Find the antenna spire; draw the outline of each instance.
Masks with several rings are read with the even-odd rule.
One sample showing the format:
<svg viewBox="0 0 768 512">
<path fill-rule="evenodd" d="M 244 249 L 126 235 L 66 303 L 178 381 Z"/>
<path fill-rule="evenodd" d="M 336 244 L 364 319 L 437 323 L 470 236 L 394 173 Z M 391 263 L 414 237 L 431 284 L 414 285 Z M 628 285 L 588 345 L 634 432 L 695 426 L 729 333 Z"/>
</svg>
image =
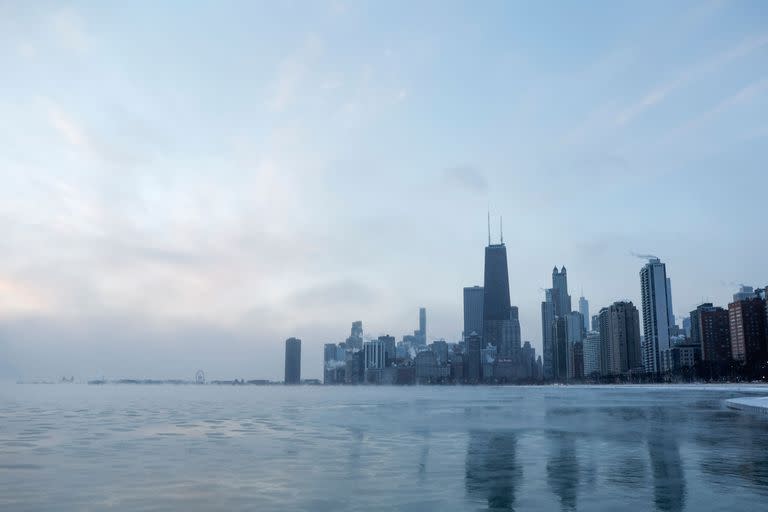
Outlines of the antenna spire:
<svg viewBox="0 0 768 512">
<path fill-rule="evenodd" d="M 488 209 L 488 244 L 490 247 L 491 243 L 491 238 L 490 219 L 490 212 Z"/>
<path fill-rule="evenodd" d="M 503 218 L 504 217 L 500 216 L 500 242 L 503 246 L 504 241 L 503 238 Z"/>
</svg>

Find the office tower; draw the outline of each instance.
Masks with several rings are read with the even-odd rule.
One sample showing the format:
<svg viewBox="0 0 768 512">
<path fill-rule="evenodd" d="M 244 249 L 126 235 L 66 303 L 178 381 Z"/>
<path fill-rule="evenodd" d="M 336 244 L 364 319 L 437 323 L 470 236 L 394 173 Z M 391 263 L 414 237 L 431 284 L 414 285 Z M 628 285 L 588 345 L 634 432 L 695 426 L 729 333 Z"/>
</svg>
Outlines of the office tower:
<svg viewBox="0 0 768 512">
<path fill-rule="evenodd" d="M 444 340 L 437 340 L 429 345 L 429 350 L 435 353 L 439 365 L 443 365 L 447 364 L 448 360 L 448 356 L 449 350 L 448 343 Z"/>
<path fill-rule="evenodd" d="M 522 378 L 531 379 L 537 379 L 538 377 L 536 362 L 536 357 L 535 350 L 529 341 L 525 341 L 521 349 L 521 359 L 523 370 Z"/>
<path fill-rule="evenodd" d="M 583 322 L 584 332 L 589 331 L 590 328 L 589 323 L 590 319 L 589 312 L 589 303 L 587 299 L 582 295 L 579 299 L 579 311 L 583 318 Z"/>
<path fill-rule="evenodd" d="M 552 299 L 551 288 L 545 292 L 545 300 L 541 304 L 542 328 L 543 364 L 543 379 L 553 379 L 555 374 L 554 371 L 554 349 L 553 326 L 555 318 L 555 305 Z"/>
<path fill-rule="evenodd" d="M 582 344 L 585 332 L 584 327 L 584 322 L 581 313 L 573 311 L 564 315 L 566 322 L 566 340 L 567 338 L 566 350 L 567 378 L 570 379 L 583 377 Z M 578 357 L 574 351 L 577 343 L 579 347 Z M 579 374 L 576 370 L 581 369 Z"/>
<path fill-rule="evenodd" d="M 765 357 L 768 352 L 766 345 L 766 300 L 756 295 L 754 297 L 733 302 L 728 305 L 731 346 L 733 359 L 744 364 L 752 364 Z"/>
<path fill-rule="evenodd" d="M 651 258 L 647 264 L 640 270 L 641 291 L 643 315 L 644 345 L 642 353 L 644 358 L 643 365 L 647 373 L 658 373 L 662 370 L 661 365 L 661 352 L 670 349 L 670 329 L 672 322 L 671 292 L 669 288 L 669 281 L 666 274 L 666 266 L 657 258 Z"/>
<path fill-rule="evenodd" d="M 610 313 L 609 308 L 600 308 L 598 315 L 598 327 L 600 352 L 599 357 L 600 374 L 603 376 L 611 375 L 610 371 L 611 363 L 613 359 L 613 347 L 609 344 L 610 332 Z"/>
<path fill-rule="evenodd" d="M 480 286 L 475 286 L 471 287 L 464 287 L 463 292 L 464 318 L 463 335 L 463 339 L 465 339 L 474 332 L 482 336 L 483 316 L 484 288 Z"/>
<path fill-rule="evenodd" d="M 396 341 L 394 337 L 389 335 L 378 336 L 378 341 L 383 345 L 385 353 L 384 366 L 389 368 L 393 364 L 396 357 Z"/>
<path fill-rule="evenodd" d="M 510 301 L 507 256 L 502 234 L 502 241 L 498 244 L 491 244 L 489 235 L 489 244 L 485 249 L 484 276 L 483 325 L 483 346 L 490 344 L 499 348 L 502 344 L 502 337 L 505 331 L 509 333 L 510 313 Z"/>
<path fill-rule="evenodd" d="M 347 348 L 353 351 L 356 351 L 362 349 L 363 343 L 363 332 L 362 321 L 356 321 L 352 323 L 350 338 L 349 336 L 346 341 Z"/>
<path fill-rule="evenodd" d="M 561 271 L 558 271 L 557 267 L 553 267 L 552 279 L 553 299 L 555 303 L 555 312 L 556 316 L 562 316 L 572 311 L 570 294 L 568 294 L 567 275 L 565 267 L 563 266 Z"/>
<path fill-rule="evenodd" d="M 472 334 L 466 338 L 466 368 L 465 375 L 467 383 L 478 383 L 481 379 L 481 357 L 482 339 L 479 334 Z"/>
<path fill-rule="evenodd" d="M 598 375 L 600 374 L 600 332 L 590 331 L 587 334 L 583 344 L 583 354 L 584 360 L 583 364 L 584 368 L 584 375 L 587 377 Z"/>
<path fill-rule="evenodd" d="M 494 373 L 496 362 L 498 358 L 498 354 L 497 347 L 489 344 L 481 349 L 481 380 L 484 382 L 492 382 L 496 376 Z"/>
<path fill-rule="evenodd" d="M 755 292 L 753 287 L 749 286 L 741 285 L 739 291 L 733 295 L 733 302 L 737 302 L 742 300 L 749 299 L 755 297 Z"/>
<path fill-rule="evenodd" d="M 324 363 L 328 363 L 337 359 L 337 345 L 333 343 L 326 343 L 324 346 Z"/>
<path fill-rule="evenodd" d="M 568 376 L 568 358 L 569 352 L 568 348 L 567 319 L 565 316 L 556 316 L 553 325 L 553 379 L 562 381 L 566 380 Z"/>
<path fill-rule="evenodd" d="M 688 317 L 684 317 L 682 322 L 682 326 L 684 333 L 684 334 L 687 338 L 691 338 L 692 328 L 692 321 L 690 316 Z"/>
<path fill-rule="evenodd" d="M 599 329 L 599 319 L 598 315 L 592 315 L 591 320 L 591 331 L 598 331 Z"/>
<path fill-rule="evenodd" d="M 419 310 L 419 329 L 418 333 L 419 343 L 422 346 L 426 346 L 427 342 L 426 310 L 423 306 Z"/>
<path fill-rule="evenodd" d="M 509 359 L 518 354 L 521 348 L 521 335 L 518 306 L 510 306 L 509 321 L 502 323 L 502 329 L 498 347 L 498 356 L 502 359 Z"/>
<path fill-rule="evenodd" d="M 619 301 L 612 304 L 608 309 L 608 328 L 605 342 L 608 348 L 606 359 L 606 369 L 609 375 L 625 374 L 630 371 L 642 370 L 643 366 L 641 355 L 639 318 L 639 312 L 632 302 Z"/>
<path fill-rule="evenodd" d="M 731 358 L 730 325 L 728 310 L 720 307 L 716 307 L 711 303 L 706 303 L 699 306 L 690 313 L 691 329 L 690 343 L 701 347 L 701 358 L 706 361 L 719 362 L 728 362 Z"/>
<path fill-rule="evenodd" d="M 301 380 L 301 340 L 297 338 L 287 338 L 285 345 L 285 365 L 284 380 L 285 384 L 299 384 Z"/>
<path fill-rule="evenodd" d="M 671 289 L 671 281 L 668 276 L 666 279 L 666 286 L 667 302 L 669 322 L 670 328 L 676 326 L 676 322 L 675 317 L 673 311 L 673 307 Z"/>
<path fill-rule="evenodd" d="M 386 355 L 386 342 L 380 338 L 378 340 L 363 342 L 364 362 L 364 367 L 366 370 L 373 369 L 382 369 L 386 367 L 387 356 Z"/>
</svg>

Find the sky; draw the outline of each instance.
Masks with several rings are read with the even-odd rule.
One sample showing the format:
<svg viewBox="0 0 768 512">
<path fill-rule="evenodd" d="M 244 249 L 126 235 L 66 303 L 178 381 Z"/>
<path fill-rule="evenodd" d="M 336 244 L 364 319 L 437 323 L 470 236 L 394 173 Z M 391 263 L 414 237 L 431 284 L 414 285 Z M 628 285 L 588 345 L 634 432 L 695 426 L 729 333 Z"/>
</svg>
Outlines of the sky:
<svg viewBox="0 0 768 512">
<path fill-rule="evenodd" d="M 418 326 L 418 307 L 427 307 L 429 339 L 458 340 L 462 329 L 462 287 L 482 283 L 487 211 L 496 240 L 502 215 L 508 255 L 512 304 L 519 305 L 523 339 L 541 348 L 540 304 L 554 265 L 567 267 L 574 306 L 583 290 L 593 312 L 617 299 L 640 302 L 639 253 L 657 254 L 667 265 L 677 319 L 705 300 L 725 305 L 740 284 L 768 285 L 766 224 L 768 175 L 768 4 L 762 1 L 594 2 L 297 1 L 275 2 L 33 2 L 0 0 L 0 376 L 8 378 L 104 377 L 191 378 L 200 367 L 212 378 L 282 378 L 284 339 L 295 335 L 303 340 L 303 377 L 322 378 L 322 344 L 345 340 L 353 320 L 362 320 L 367 336 L 409 334 Z"/>
</svg>

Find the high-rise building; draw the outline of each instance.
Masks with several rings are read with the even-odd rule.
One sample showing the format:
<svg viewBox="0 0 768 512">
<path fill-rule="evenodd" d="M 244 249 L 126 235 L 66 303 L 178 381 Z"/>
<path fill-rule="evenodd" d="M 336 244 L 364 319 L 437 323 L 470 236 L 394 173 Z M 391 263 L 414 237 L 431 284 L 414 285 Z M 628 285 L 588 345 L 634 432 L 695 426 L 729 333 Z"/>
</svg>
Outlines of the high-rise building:
<svg viewBox="0 0 768 512">
<path fill-rule="evenodd" d="M 552 297 L 551 288 L 545 292 L 545 299 L 541 304 L 542 330 L 543 364 L 543 379 L 555 379 L 554 352 L 554 336 L 553 325 L 555 318 L 555 305 Z"/>
<path fill-rule="evenodd" d="M 731 347 L 733 359 L 744 364 L 752 364 L 765 357 L 768 352 L 766 340 L 766 300 L 756 295 L 754 297 L 733 302 L 728 305 Z"/>
<path fill-rule="evenodd" d="M 567 318 L 564 316 L 556 316 L 553 325 L 553 379 L 563 381 L 568 378 L 568 359 L 569 355 L 568 344 L 568 339 Z"/>
<path fill-rule="evenodd" d="M 583 364 L 584 368 L 584 375 L 588 377 L 600 374 L 600 332 L 590 331 L 587 334 L 583 344 L 583 354 L 584 360 Z"/>
<path fill-rule="evenodd" d="M 499 348 L 502 344 L 502 336 L 510 321 L 510 297 L 506 248 L 503 241 L 498 244 L 491 244 L 489 238 L 489 244 L 485 249 L 484 283 L 483 318 L 483 346 L 490 344 Z"/>
<path fill-rule="evenodd" d="M 418 344 L 421 346 L 426 346 L 427 342 L 426 312 L 426 308 L 422 307 L 419 310 L 419 330 L 414 334 L 417 336 Z"/>
<path fill-rule="evenodd" d="M 396 341 L 394 337 L 389 335 L 378 336 L 378 341 L 383 344 L 385 353 L 385 367 L 389 367 L 393 364 L 396 357 Z"/>
<path fill-rule="evenodd" d="M 502 329 L 498 347 L 498 357 L 504 359 L 509 359 L 515 357 L 519 352 L 521 348 L 521 332 L 519 318 L 518 306 L 510 306 L 509 321 L 502 324 Z"/>
<path fill-rule="evenodd" d="M 566 357 L 567 379 L 583 378 L 583 345 L 582 345 L 585 333 L 583 317 L 579 312 L 573 311 L 564 315 L 566 322 L 566 337 L 567 341 L 566 346 L 567 355 Z M 574 349 L 578 343 L 578 356 Z"/>
<path fill-rule="evenodd" d="M 585 332 L 590 330 L 590 326 L 589 323 L 590 319 L 589 312 L 589 303 L 587 299 L 582 295 L 579 299 L 579 311 L 583 318 L 583 324 Z"/>
<path fill-rule="evenodd" d="M 673 324 L 670 281 L 667 277 L 666 266 L 657 258 L 651 258 L 647 264 L 640 270 L 641 291 L 643 316 L 644 346 L 642 352 L 644 360 L 643 365 L 646 372 L 653 373 L 661 373 L 661 352 L 670 349 L 670 328 Z"/>
<path fill-rule="evenodd" d="M 301 340 L 293 337 L 287 339 L 285 343 L 285 360 L 284 383 L 287 384 L 299 384 L 301 381 Z"/>
<path fill-rule="evenodd" d="M 467 383 L 479 383 L 482 377 L 481 370 L 482 363 L 481 358 L 482 339 L 479 334 L 472 334 L 466 338 L 466 359 L 465 357 L 466 370 L 464 373 Z"/>
<path fill-rule="evenodd" d="M 364 358 L 364 368 L 367 370 L 371 369 L 378 370 L 385 368 L 387 360 L 386 342 L 380 338 L 378 340 L 368 341 L 364 342 L 363 346 Z"/>
<path fill-rule="evenodd" d="M 743 300 L 752 298 L 756 297 L 754 289 L 752 286 L 741 285 L 739 291 L 733 295 L 733 302 L 737 302 Z"/>
<path fill-rule="evenodd" d="M 706 361 L 719 362 L 728 362 L 731 358 L 730 326 L 728 310 L 720 307 L 716 307 L 711 303 L 706 303 L 699 306 L 690 313 L 691 325 L 691 343 L 701 347 L 701 358 Z"/>
<path fill-rule="evenodd" d="M 328 363 L 337 359 L 337 345 L 333 343 L 326 343 L 324 346 L 324 363 Z"/>
<path fill-rule="evenodd" d="M 604 352 L 604 375 L 618 375 L 642 369 L 643 365 L 641 356 L 640 337 L 639 312 L 632 302 L 619 301 L 600 311 L 604 318 L 601 324 L 601 346 Z"/>
<path fill-rule="evenodd" d="M 471 287 L 464 287 L 463 292 L 464 320 L 463 333 L 463 338 L 465 339 L 474 332 L 482 336 L 483 318 L 484 288 L 480 286 L 475 286 Z"/>
<path fill-rule="evenodd" d="M 347 338 L 346 343 L 347 348 L 353 351 L 356 351 L 362 349 L 363 343 L 363 330 L 362 321 L 353 321 L 351 329 L 350 337 Z"/>
<path fill-rule="evenodd" d="M 562 316 L 572 312 L 571 298 L 568 293 L 568 289 L 566 268 L 563 266 L 561 271 L 558 271 L 557 267 L 553 267 L 552 280 L 553 297 L 555 304 L 555 312 L 556 316 Z"/>
</svg>

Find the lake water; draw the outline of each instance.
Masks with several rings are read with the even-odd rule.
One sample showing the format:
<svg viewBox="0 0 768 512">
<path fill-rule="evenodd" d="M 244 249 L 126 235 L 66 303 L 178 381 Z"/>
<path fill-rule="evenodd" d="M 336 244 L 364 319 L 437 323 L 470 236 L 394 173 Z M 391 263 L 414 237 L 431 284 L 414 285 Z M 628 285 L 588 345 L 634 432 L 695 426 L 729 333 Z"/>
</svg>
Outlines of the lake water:
<svg viewBox="0 0 768 512">
<path fill-rule="evenodd" d="M 363 510 L 440 511 L 457 510 L 691 510 L 768 510 L 768 419 L 726 409 L 724 399 L 750 394 L 736 389 L 525 387 L 271 387 L 74 385 L 8 385 L 0 387 L 0 510 L 122 510 L 260 510 Z"/>
</svg>

